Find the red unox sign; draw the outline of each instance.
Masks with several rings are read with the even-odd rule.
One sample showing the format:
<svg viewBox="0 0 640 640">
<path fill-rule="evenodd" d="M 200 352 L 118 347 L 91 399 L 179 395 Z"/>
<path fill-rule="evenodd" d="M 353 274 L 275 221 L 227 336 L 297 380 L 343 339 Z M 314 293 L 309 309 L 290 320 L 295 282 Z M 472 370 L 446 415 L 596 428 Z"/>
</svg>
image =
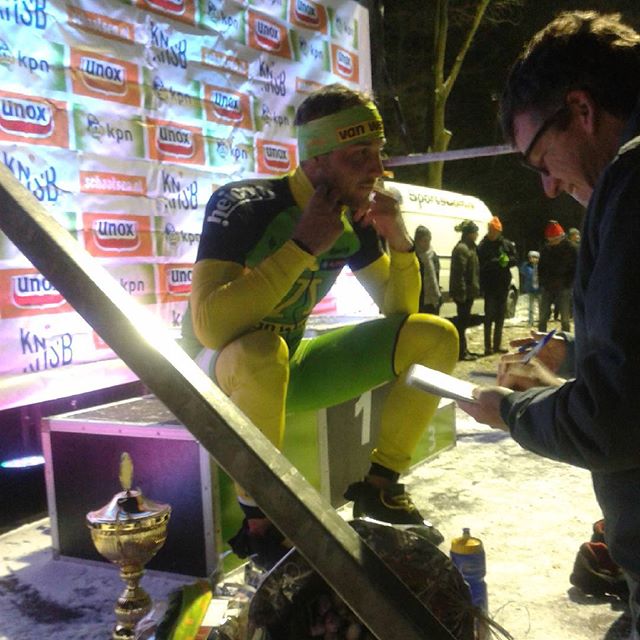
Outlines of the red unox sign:
<svg viewBox="0 0 640 640">
<path fill-rule="evenodd" d="M 35 308 L 42 309 L 53 307 L 59 307 L 65 303 L 65 299 L 45 277 L 37 273 L 35 274 L 25 274 L 12 276 L 12 301 L 14 306 L 21 309 Z"/>
<path fill-rule="evenodd" d="M 297 164 L 297 151 L 295 145 L 279 141 L 260 139 L 256 139 L 257 168 L 259 173 L 274 174 L 286 173 L 292 170 Z"/>
<path fill-rule="evenodd" d="M 172 122 L 147 118 L 146 121 L 147 127 L 150 159 L 161 161 L 170 161 L 187 164 L 204 164 L 204 146 L 202 130 L 199 128 L 182 125 L 176 122 Z"/>
<path fill-rule="evenodd" d="M 351 82 L 355 83 L 359 83 L 359 63 L 358 56 L 354 53 L 344 48 L 332 43 L 331 45 L 332 71 L 337 75 Z"/>
<path fill-rule="evenodd" d="M 154 12 L 169 16 L 177 20 L 191 24 L 195 24 L 195 4 L 194 0 L 137 0 L 136 4 L 142 8 L 146 8 Z"/>
<path fill-rule="evenodd" d="M 327 18 L 326 9 L 321 5 L 311 0 L 292 0 L 290 4 L 289 19 L 295 25 L 325 33 L 327 32 Z"/>
<path fill-rule="evenodd" d="M 253 129 L 251 120 L 250 99 L 247 94 L 234 91 L 227 88 L 205 84 L 205 107 L 208 120 L 222 124 L 230 125 L 249 130 Z"/>
<path fill-rule="evenodd" d="M 65 103 L 54 100 L 6 92 L 0 92 L 0 140 L 5 141 L 53 146 L 68 148 L 69 130 L 67 110 Z"/>
<path fill-rule="evenodd" d="M 72 310 L 64 298 L 46 278 L 34 269 L 9 269 L 0 271 L 0 317 L 5 319 L 46 314 L 68 312 Z"/>
<path fill-rule="evenodd" d="M 248 9 L 247 14 L 249 29 L 249 44 L 252 48 L 265 51 L 275 55 L 289 59 L 292 59 L 292 50 L 290 45 L 288 31 L 285 26 L 252 9 Z"/>
<path fill-rule="evenodd" d="M 191 293 L 193 264 L 175 264 L 162 264 L 158 265 L 158 271 L 160 288 L 159 297 L 161 303 L 180 302 L 182 304 Z"/>
<path fill-rule="evenodd" d="M 140 86 L 138 78 L 139 72 L 138 67 L 130 62 L 105 56 L 89 51 L 71 48 L 72 87 L 75 94 L 88 96 L 104 100 L 108 100 L 133 106 L 139 106 L 141 98 Z"/>
<path fill-rule="evenodd" d="M 133 256 L 152 256 L 152 244 L 149 217 L 123 214 L 97 213 L 85 212 L 83 216 L 83 231 L 86 249 L 93 255 L 102 257 Z"/>
</svg>

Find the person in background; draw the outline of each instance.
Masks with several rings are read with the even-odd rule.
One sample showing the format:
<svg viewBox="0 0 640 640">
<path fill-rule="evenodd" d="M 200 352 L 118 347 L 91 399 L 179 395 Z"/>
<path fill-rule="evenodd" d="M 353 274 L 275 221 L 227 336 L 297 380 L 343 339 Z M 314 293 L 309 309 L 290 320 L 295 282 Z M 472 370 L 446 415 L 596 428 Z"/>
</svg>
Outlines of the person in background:
<svg viewBox="0 0 640 640">
<path fill-rule="evenodd" d="M 459 335 L 459 360 L 473 361 L 479 356 L 468 351 L 465 333 L 471 322 L 471 312 L 474 300 L 479 294 L 479 265 L 476 244 L 479 228 L 472 220 L 465 220 L 455 227 L 456 231 L 461 232 L 461 238 L 454 248 L 451 257 L 450 282 L 450 295 L 456 304 L 457 312 L 456 324 Z"/>
<path fill-rule="evenodd" d="M 442 300 L 442 295 L 439 282 L 440 272 L 440 262 L 438 256 L 431 246 L 432 235 L 430 230 L 426 227 L 421 225 L 416 228 L 414 235 L 414 241 L 415 251 L 419 261 L 421 280 L 421 289 L 419 303 L 419 312 L 438 315 Z"/>
<path fill-rule="evenodd" d="M 640 639 L 640 382 L 640 325 L 637 321 L 637 302 L 640 295 L 640 265 L 637 240 L 640 234 L 640 34 L 623 21 L 620 14 L 604 14 L 594 11 L 565 11 L 532 38 L 511 68 L 501 102 L 501 119 L 506 138 L 519 151 L 524 162 L 538 172 L 545 194 L 552 198 L 566 192 L 586 207 L 574 291 L 575 336 L 552 338 L 539 354 L 524 364 L 521 353 L 507 354 L 501 360 L 497 386 L 476 388 L 477 403 L 461 403 L 462 408 L 480 422 L 509 432 L 518 443 L 539 455 L 591 470 L 594 490 L 606 524 L 602 533 L 613 561 L 622 568 L 628 584 L 632 626 L 630 640 Z M 606 567 L 593 557 L 590 570 L 605 573 Z M 530 341 L 513 341 L 513 346 L 530 345 Z"/>
<path fill-rule="evenodd" d="M 528 326 L 534 327 L 536 312 L 539 307 L 539 289 L 538 266 L 540 252 L 533 250 L 528 252 L 527 257 L 527 261 L 523 262 L 520 268 L 522 292 L 528 297 Z"/>
<path fill-rule="evenodd" d="M 417 313 L 420 282 L 418 261 L 396 200 L 372 190 L 383 173 L 381 154 L 385 141 L 382 119 L 373 101 L 364 94 L 334 83 L 306 96 L 296 111 L 300 164 L 290 175 L 233 182 L 215 190 L 207 205 L 193 276 L 189 310 L 182 327 L 198 363 L 276 448 L 282 448 L 286 413 L 315 410 L 347 401 L 383 383 L 392 383 L 382 408 L 380 432 L 366 477 L 350 485 L 344 496 L 353 502 L 353 517 L 366 516 L 392 523 L 417 525 L 438 544 L 443 536 L 426 522 L 398 479 L 411 463 L 412 454 L 438 406 L 439 398 L 408 387 L 405 380 L 410 365 L 417 363 L 449 373 L 457 363 L 458 339 L 454 324 L 440 317 Z M 304 337 L 306 321 L 315 305 L 328 291 L 346 264 L 378 305 L 384 317 L 328 331 L 316 337 Z M 268 569 L 288 551 L 287 543 L 249 493 L 238 485 L 238 501 L 245 517 L 239 532 L 228 542 L 239 557 L 254 557 L 258 565 Z"/>
<path fill-rule="evenodd" d="M 503 228 L 500 219 L 494 215 L 487 225 L 487 233 L 478 245 L 477 250 L 479 262 L 479 275 L 480 287 L 484 296 L 484 349 L 487 356 L 493 353 L 506 353 L 507 349 L 502 348 L 502 335 L 509 287 L 512 278 L 510 269 L 517 264 L 516 248 L 514 243 L 503 236 Z"/>
<path fill-rule="evenodd" d="M 562 331 L 571 331 L 571 310 L 572 298 L 571 294 L 577 261 L 577 249 L 567 238 L 563 228 L 556 220 L 550 220 L 545 227 L 544 234 L 546 242 L 541 251 L 538 269 L 539 281 L 541 293 L 540 298 L 540 308 L 538 328 L 542 332 L 547 332 L 547 324 L 551 315 L 551 304 L 555 305 L 559 312 Z"/>
<path fill-rule="evenodd" d="M 578 247 L 581 239 L 581 235 L 579 229 L 573 227 L 568 230 L 567 234 L 567 238 L 574 246 Z"/>
</svg>

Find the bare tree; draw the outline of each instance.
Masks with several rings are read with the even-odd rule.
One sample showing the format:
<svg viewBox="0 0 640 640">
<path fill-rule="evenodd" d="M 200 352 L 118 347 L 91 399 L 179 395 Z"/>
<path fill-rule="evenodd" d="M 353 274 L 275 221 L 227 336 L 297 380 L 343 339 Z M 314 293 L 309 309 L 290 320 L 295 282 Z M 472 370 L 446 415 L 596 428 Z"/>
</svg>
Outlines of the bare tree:
<svg viewBox="0 0 640 640">
<path fill-rule="evenodd" d="M 522 5 L 522 0 L 482 0 L 454 2 L 447 0 L 434 0 L 433 61 L 433 87 L 430 103 L 431 138 L 430 151 L 439 152 L 447 150 L 453 133 L 446 127 L 446 110 L 447 102 L 474 39 L 484 19 L 494 22 L 507 22 L 513 18 L 513 9 Z M 427 182 L 431 187 L 441 188 L 444 162 L 439 161 L 427 164 Z M 450 25 L 455 24 L 463 29 L 463 36 L 456 53 L 452 57 L 447 48 Z M 448 70 L 446 60 L 452 60 Z"/>
</svg>

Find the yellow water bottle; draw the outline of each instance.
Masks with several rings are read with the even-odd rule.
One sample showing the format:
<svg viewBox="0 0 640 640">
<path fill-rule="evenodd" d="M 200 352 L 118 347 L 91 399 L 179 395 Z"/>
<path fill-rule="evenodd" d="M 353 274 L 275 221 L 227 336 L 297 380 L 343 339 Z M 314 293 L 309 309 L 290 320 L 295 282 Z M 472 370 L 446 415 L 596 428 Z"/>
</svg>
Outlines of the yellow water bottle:
<svg viewBox="0 0 640 640">
<path fill-rule="evenodd" d="M 463 528 L 463 536 L 452 539 L 450 554 L 451 560 L 458 569 L 470 588 L 472 604 L 483 610 L 484 614 L 488 613 L 488 603 L 487 586 L 485 581 L 486 569 L 486 558 L 482 541 L 478 538 L 471 536 L 469 528 Z"/>
</svg>

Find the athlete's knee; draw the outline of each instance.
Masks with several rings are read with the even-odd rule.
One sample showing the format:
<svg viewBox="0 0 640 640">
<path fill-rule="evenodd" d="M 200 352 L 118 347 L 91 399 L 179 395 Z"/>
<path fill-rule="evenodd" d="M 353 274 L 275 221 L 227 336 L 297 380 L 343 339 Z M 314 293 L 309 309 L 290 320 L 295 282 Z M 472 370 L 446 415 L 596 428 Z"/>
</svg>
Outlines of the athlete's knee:
<svg viewBox="0 0 640 640">
<path fill-rule="evenodd" d="M 244 335 L 233 341 L 221 350 L 216 365 L 216 375 L 224 390 L 230 384 L 235 385 L 241 382 L 248 382 L 271 386 L 275 384 L 281 385 L 288 380 L 289 370 L 289 352 L 286 342 L 277 334 L 267 331 L 256 331 Z M 225 380 L 231 381 L 225 384 Z"/>
<path fill-rule="evenodd" d="M 405 355 L 406 365 L 418 362 L 441 370 L 453 368 L 457 360 L 459 344 L 459 334 L 454 324 L 447 319 L 432 315 L 419 313 L 410 315 L 403 326 L 398 339 L 398 352 Z"/>
</svg>

